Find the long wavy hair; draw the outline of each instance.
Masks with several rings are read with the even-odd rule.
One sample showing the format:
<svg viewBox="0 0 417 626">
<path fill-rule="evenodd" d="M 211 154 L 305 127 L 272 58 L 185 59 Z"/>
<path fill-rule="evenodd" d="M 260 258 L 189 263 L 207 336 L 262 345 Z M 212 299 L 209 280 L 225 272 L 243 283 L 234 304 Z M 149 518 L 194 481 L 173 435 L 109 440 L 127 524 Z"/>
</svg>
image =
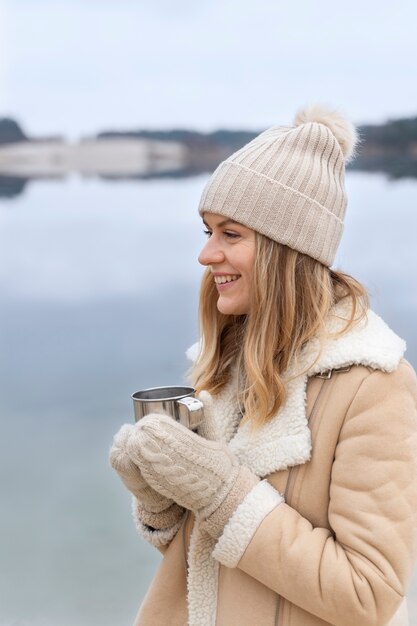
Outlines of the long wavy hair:
<svg viewBox="0 0 417 626">
<path fill-rule="evenodd" d="M 217 310 L 218 293 L 209 267 L 203 275 L 200 292 L 199 313 L 199 330 L 202 346 L 199 357 L 187 374 L 197 393 L 204 389 L 216 396 L 229 381 L 233 364 L 237 366 L 239 374 L 239 386 L 238 401 L 245 420 L 249 420 L 255 428 L 267 423 L 277 412 L 286 400 L 286 381 L 285 373 L 292 360 L 306 343 L 314 337 L 324 338 L 326 334 L 325 321 L 331 308 L 342 299 L 349 298 L 352 304 L 350 317 L 338 335 L 344 333 L 365 316 L 368 305 L 368 295 L 363 285 L 347 274 L 332 270 L 310 257 L 255 232 L 256 238 L 256 249 L 251 296 L 250 315 L 225 315 Z"/>
</svg>

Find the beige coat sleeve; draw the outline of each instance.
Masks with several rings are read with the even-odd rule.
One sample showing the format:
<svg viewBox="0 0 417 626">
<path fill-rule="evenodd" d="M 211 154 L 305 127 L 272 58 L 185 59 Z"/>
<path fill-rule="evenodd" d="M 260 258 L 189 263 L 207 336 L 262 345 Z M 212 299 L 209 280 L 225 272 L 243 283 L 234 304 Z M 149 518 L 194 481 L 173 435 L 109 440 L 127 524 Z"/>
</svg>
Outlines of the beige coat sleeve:
<svg viewBox="0 0 417 626">
<path fill-rule="evenodd" d="M 326 621 L 338 626 L 381 625 L 388 621 L 402 600 L 411 572 L 416 552 L 417 501 L 417 399 L 415 374 L 407 363 L 402 363 L 395 372 L 388 374 L 378 371 L 371 373 L 363 382 L 348 410 L 337 447 L 332 472 L 330 490 L 329 521 L 332 531 L 316 527 L 287 504 L 279 504 L 264 518 L 236 563 L 237 567 L 300 607 Z M 223 555 L 217 551 L 216 558 L 231 567 L 225 550 Z"/>
</svg>

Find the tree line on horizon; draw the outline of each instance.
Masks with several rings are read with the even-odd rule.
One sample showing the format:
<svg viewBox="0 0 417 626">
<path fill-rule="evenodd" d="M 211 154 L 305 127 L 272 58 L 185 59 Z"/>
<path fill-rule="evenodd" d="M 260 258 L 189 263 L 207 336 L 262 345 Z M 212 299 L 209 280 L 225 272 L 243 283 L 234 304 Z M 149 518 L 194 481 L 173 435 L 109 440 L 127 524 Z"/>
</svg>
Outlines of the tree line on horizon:
<svg viewBox="0 0 417 626">
<path fill-rule="evenodd" d="M 358 127 L 361 139 L 359 152 L 354 161 L 349 165 L 349 169 L 387 172 L 392 178 L 409 177 L 417 177 L 417 117 L 386 121 L 388 122 L 378 125 L 363 125 Z M 213 170 L 218 163 L 255 137 L 260 131 L 221 129 L 206 133 L 188 129 L 175 128 L 167 130 L 142 129 L 125 131 L 107 130 L 89 138 L 97 141 L 115 138 L 132 138 L 174 142 L 180 143 L 186 147 L 188 156 L 188 163 L 182 175 L 190 175 Z M 31 141 L 40 142 L 48 140 L 64 141 L 63 137 L 29 138 L 15 119 L 0 117 L 0 146 Z"/>
</svg>

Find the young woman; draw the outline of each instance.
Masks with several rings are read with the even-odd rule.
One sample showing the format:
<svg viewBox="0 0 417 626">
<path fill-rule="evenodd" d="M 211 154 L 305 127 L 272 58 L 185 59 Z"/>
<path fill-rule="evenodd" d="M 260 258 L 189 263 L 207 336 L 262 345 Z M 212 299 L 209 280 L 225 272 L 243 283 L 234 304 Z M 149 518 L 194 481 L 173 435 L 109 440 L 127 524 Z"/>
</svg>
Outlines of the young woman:
<svg viewBox="0 0 417 626">
<path fill-rule="evenodd" d="M 135 626 L 374 626 L 408 624 L 405 595 L 416 552 L 417 506 L 417 386 L 414 371 L 403 358 L 405 343 L 368 307 L 365 289 L 350 276 L 330 269 L 341 237 L 345 209 L 344 166 L 355 150 L 355 130 L 339 114 L 314 105 L 297 114 L 293 127 L 271 127 L 218 166 L 204 190 L 199 208 L 209 238 L 198 260 L 207 267 L 202 283 L 200 305 L 200 341 L 188 352 L 194 363 L 189 376 L 205 406 L 205 421 L 196 435 L 165 415 L 151 414 L 135 425 L 124 425 L 115 437 L 110 461 L 134 496 L 134 514 L 139 533 L 165 554 L 136 619 Z"/>
</svg>

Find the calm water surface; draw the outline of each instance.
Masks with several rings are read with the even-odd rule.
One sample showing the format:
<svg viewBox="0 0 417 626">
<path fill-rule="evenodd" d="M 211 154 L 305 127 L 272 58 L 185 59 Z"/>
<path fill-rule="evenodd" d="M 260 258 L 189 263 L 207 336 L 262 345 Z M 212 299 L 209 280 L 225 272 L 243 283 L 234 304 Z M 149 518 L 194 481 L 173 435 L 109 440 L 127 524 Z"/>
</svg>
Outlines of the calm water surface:
<svg viewBox="0 0 417 626">
<path fill-rule="evenodd" d="M 72 178 L 63 183 L 35 183 L 18 199 L 0 202 L 0 414 L 2 433 L 0 448 L 2 511 L 0 518 L 0 626 L 117 626 L 130 625 L 160 558 L 155 550 L 137 537 L 130 516 L 130 499 L 106 461 L 112 437 L 123 422 L 132 420 L 130 393 L 141 387 L 183 382 L 187 363 L 183 352 L 196 338 L 196 313 L 199 281 L 203 270 L 195 260 L 205 240 L 196 208 L 206 177 L 177 181 L 110 183 Z M 417 366 L 417 342 L 415 326 L 417 315 L 416 269 L 417 183 L 410 181 L 391 183 L 379 176 L 349 174 L 350 202 L 344 237 L 336 265 L 361 279 L 371 290 L 373 307 L 408 343 L 408 359 Z M 413 623 L 417 625 L 417 582 L 415 578 L 410 594 Z"/>
</svg>

